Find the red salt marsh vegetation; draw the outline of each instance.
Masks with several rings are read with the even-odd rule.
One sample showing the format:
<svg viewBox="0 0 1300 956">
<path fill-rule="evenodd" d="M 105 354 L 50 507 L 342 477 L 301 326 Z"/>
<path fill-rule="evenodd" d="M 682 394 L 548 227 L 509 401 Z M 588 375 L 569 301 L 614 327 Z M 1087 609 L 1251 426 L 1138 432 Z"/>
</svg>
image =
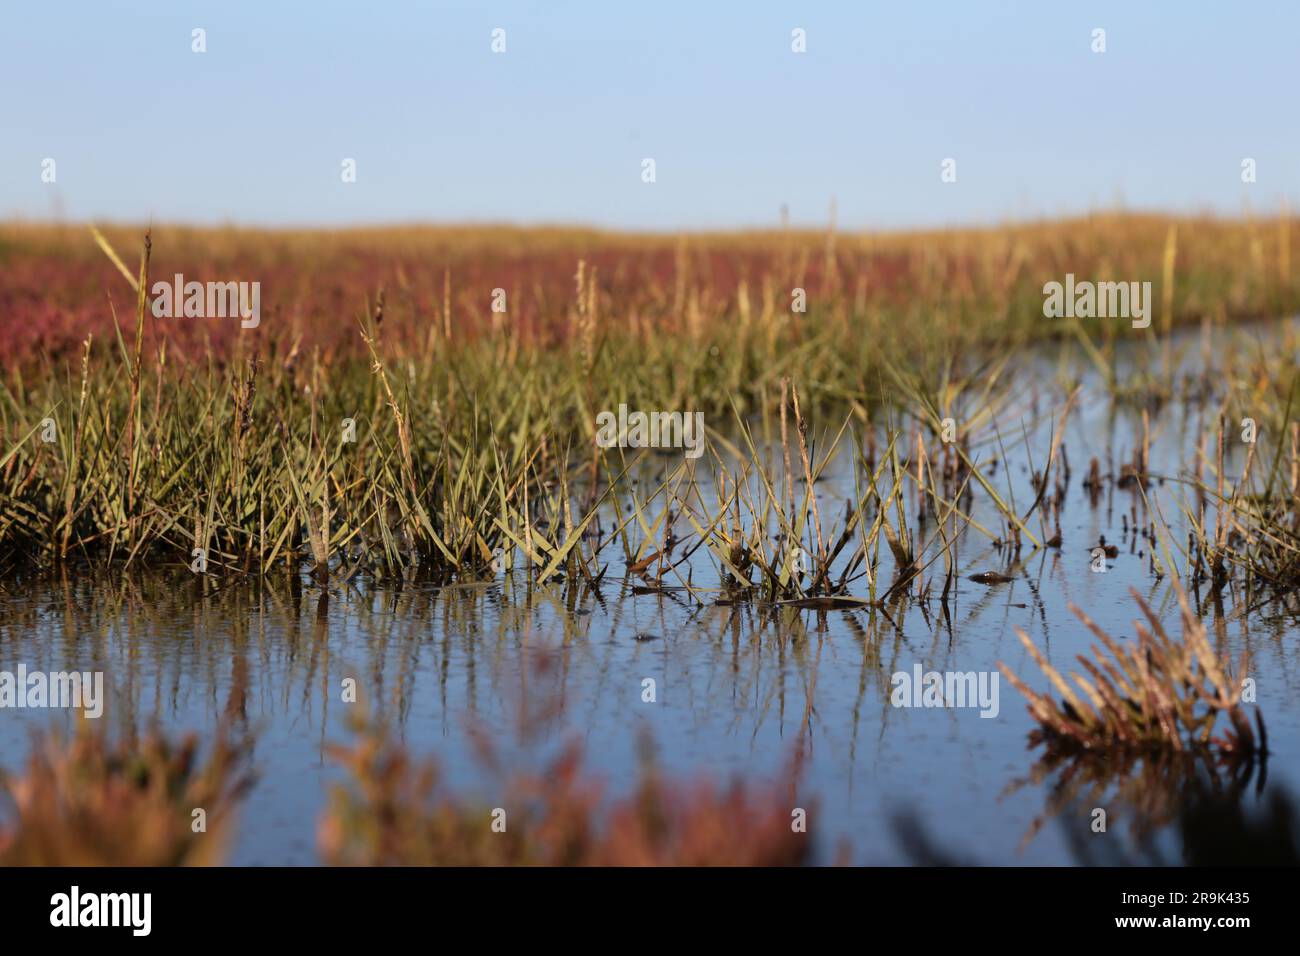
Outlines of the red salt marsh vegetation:
<svg viewBox="0 0 1300 956">
<path fill-rule="evenodd" d="M 577 262 L 584 260 L 600 328 L 612 332 L 704 335 L 735 321 L 783 322 L 791 316 L 792 289 L 807 291 L 808 321 L 841 323 L 845 333 L 863 335 L 876 317 L 915 323 L 928 332 L 945 331 L 969 345 L 964 325 L 986 340 L 1020 333 L 1055 334 L 1042 320 L 1042 286 L 1071 272 L 1081 278 L 1162 280 L 1172 248 L 1178 287 L 1170 290 L 1173 322 L 1285 314 L 1297 299 L 1290 259 L 1300 231 L 1290 218 L 1246 221 L 1102 213 L 1065 221 L 958 230 L 863 235 L 809 230 L 641 235 L 568 228 L 390 227 L 327 232 L 155 226 L 151 278 L 261 281 L 268 322 L 256 341 L 276 340 L 309 349 L 362 351 L 355 320 L 380 308 L 389 319 L 387 342 L 417 350 L 474 340 L 506 324 L 514 344 L 551 346 L 573 335 Z M 110 297 L 129 327 L 131 292 L 84 226 L 0 224 L 0 362 L 7 365 L 48 355 L 75 354 L 89 332 L 104 340 L 113 334 Z M 240 333 L 229 323 L 178 321 L 148 333 L 196 355 L 210 343 L 222 355 Z M 145 227 L 103 226 L 103 233 L 133 270 Z M 506 291 L 509 319 L 491 311 L 493 289 Z"/>
</svg>

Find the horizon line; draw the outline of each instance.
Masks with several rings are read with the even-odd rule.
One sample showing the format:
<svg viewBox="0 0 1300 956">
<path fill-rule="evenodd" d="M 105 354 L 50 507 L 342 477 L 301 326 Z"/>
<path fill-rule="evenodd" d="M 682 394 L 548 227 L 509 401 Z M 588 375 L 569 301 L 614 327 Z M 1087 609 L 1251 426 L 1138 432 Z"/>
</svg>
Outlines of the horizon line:
<svg viewBox="0 0 1300 956">
<path fill-rule="evenodd" d="M 172 219 L 48 218 L 13 215 L 0 217 L 0 228 L 64 229 L 98 228 L 116 230 L 166 228 L 197 232 L 227 231 L 257 233 L 369 233 L 389 231 L 463 231 L 584 233 L 615 236 L 644 237 L 819 234 L 858 235 L 895 235 L 993 231 L 1048 226 L 1102 219 L 1152 219 L 1207 222 L 1276 221 L 1292 216 L 1289 205 L 1284 199 L 1277 211 L 1261 212 L 1247 208 L 1236 214 L 1212 208 L 1195 211 L 1173 211 L 1157 207 L 1105 207 L 1059 214 L 1013 215 L 1001 219 L 960 220 L 942 224 L 884 225 L 872 227 L 846 226 L 832 220 L 738 224 L 728 226 L 622 227 L 579 221 L 530 221 L 491 219 L 398 219 L 343 222 L 263 223 L 234 220 L 217 221 Z"/>
</svg>

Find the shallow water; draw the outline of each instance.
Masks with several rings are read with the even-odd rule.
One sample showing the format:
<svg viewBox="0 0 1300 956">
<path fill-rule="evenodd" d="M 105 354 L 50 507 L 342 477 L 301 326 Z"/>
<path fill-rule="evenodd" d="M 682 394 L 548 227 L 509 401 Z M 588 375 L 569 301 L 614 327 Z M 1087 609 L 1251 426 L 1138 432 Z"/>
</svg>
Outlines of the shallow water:
<svg viewBox="0 0 1300 956">
<path fill-rule="evenodd" d="M 243 805 L 232 862 L 246 865 L 315 863 L 315 826 L 330 784 L 341 777 L 322 754 L 325 743 L 349 740 L 340 682 L 355 677 L 362 695 L 419 754 L 436 754 L 450 784 L 492 806 L 509 806 L 499 777 L 478 759 L 473 730 L 492 742 L 504 767 L 541 768 L 568 740 L 582 741 L 588 765 L 616 794 L 633 784 L 646 738 L 663 768 L 680 774 L 775 779 L 800 747 L 806 760 L 791 806 L 806 806 L 823 860 L 845 839 L 855 862 L 906 863 L 921 858 L 913 834 L 918 827 L 932 852 L 960 860 L 997 864 L 1067 864 L 1078 860 L 1078 836 L 1132 851 L 1138 811 L 1114 796 L 1076 806 L 1021 842 L 1050 803 L 1055 776 L 1024 784 L 1038 755 L 1025 749 L 1032 723 L 1018 693 L 1001 678 L 996 718 L 981 718 L 978 709 L 892 707 L 890 675 L 901 670 L 996 672 L 1002 660 L 1038 690 L 1046 683 L 1013 634 L 1018 625 L 1064 671 L 1093 641 L 1066 605 L 1072 601 L 1113 634 L 1129 637 L 1138 611 L 1128 592 L 1136 587 L 1177 634 L 1177 602 L 1166 582 L 1151 574 L 1144 540 L 1124 531 L 1124 516 L 1148 522 L 1139 492 L 1111 487 L 1094 503 L 1081 486 L 1090 455 L 1126 461 L 1141 436 L 1141 412 L 1114 407 L 1090 367 L 1053 349 L 1030 355 L 1014 369 L 1015 384 L 995 419 L 1006 457 L 990 475 L 1002 495 L 1011 492 L 1022 514 L 1033 497 L 1027 447 L 1042 468 L 1060 406 L 1062 369 L 1082 387 L 1064 436 L 1073 472 L 1061 514 L 1062 548 L 1037 552 L 1025 541 L 1019 564 L 971 529 L 958 542 L 960 580 L 945 622 L 938 600 L 892 602 L 886 611 L 695 605 L 686 593 L 633 594 L 616 544 L 606 552 L 612 564 L 599 596 L 550 585 L 528 591 L 520 574 L 479 586 L 378 585 L 364 577 L 323 588 L 307 578 L 254 583 L 193 577 L 185 570 L 111 577 L 91 573 L 9 579 L 0 592 L 0 670 L 103 670 L 110 690 L 104 720 L 210 733 L 226 712 L 239 710 L 256 730 L 258 782 Z M 1270 736 L 1267 788 L 1300 789 L 1300 617 L 1277 602 L 1246 613 L 1230 593 L 1219 609 L 1207 603 L 1204 619 L 1221 654 L 1235 661 L 1247 649 Z M 1148 488 L 1177 540 L 1186 540 L 1177 480 L 1207 424 L 1200 405 L 1173 401 L 1151 415 L 1151 471 L 1167 479 Z M 27 747 L 27 729 L 70 720 L 63 711 L 0 710 L 0 768 L 18 769 Z M 817 486 L 827 528 L 841 518 L 855 481 L 846 445 Z M 1121 549 L 1106 573 L 1093 572 L 1090 549 L 1102 534 Z M 718 570 L 702 548 L 691 561 L 694 584 L 715 588 Z M 1202 371 L 1206 357 L 1194 335 L 1181 341 L 1183 368 Z M 974 492 L 973 517 L 995 532 L 998 518 L 985 493 Z M 992 427 L 981 432 L 977 461 L 1003 455 Z M 1170 858 L 1179 856 L 1173 828 L 1156 826 L 1153 837 Z M 992 587 L 965 578 L 987 570 L 1006 572 L 1013 581 Z M 1093 805 L 1109 812 L 1107 835 L 1087 831 Z M 814 421 L 810 434 L 834 433 L 840 420 Z M 656 681 L 656 703 L 642 702 L 643 679 Z M 676 462 L 657 458 L 642 484 Z"/>
</svg>

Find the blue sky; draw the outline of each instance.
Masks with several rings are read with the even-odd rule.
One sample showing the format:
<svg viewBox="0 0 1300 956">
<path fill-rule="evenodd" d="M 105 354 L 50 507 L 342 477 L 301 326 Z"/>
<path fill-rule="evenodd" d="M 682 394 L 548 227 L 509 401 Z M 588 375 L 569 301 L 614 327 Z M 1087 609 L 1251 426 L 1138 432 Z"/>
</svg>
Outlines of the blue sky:
<svg viewBox="0 0 1300 956">
<path fill-rule="evenodd" d="M 823 224 L 833 197 L 843 228 L 884 228 L 998 221 L 1108 208 L 1274 213 L 1284 198 L 1300 209 L 1300 132 L 1295 105 L 1300 5 L 1293 2 L 970 2 L 571 0 L 536 2 L 334 2 L 85 0 L 73 3 L 0 1 L 0 217 L 301 224 L 448 221 L 567 222 L 666 230 L 774 225 L 785 203 L 795 223 Z M 1242 158 L 1257 160 L 1257 183 L 1241 183 Z M 791 52 L 791 29 L 806 29 L 807 53 Z M 957 182 L 940 182 L 940 162 L 956 159 Z M 357 160 L 357 182 L 341 182 L 342 159 Z M 491 52 L 491 30 L 506 29 L 506 53 Z M 190 50 L 194 27 L 206 29 L 207 53 Z M 1106 53 L 1090 51 L 1094 27 L 1106 29 Z M 56 183 L 40 181 L 44 158 L 56 160 Z M 641 162 L 655 159 L 656 183 L 641 182 Z"/>
</svg>

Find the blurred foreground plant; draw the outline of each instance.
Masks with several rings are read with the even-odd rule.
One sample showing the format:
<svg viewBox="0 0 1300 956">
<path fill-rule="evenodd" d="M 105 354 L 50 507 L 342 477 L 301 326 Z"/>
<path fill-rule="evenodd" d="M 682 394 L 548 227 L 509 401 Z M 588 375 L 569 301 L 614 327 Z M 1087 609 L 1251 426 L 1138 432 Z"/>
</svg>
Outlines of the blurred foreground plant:
<svg viewBox="0 0 1300 956">
<path fill-rule="evenodd" d="M 793 832 L 791 803 L 772 788 L 759 793 L 735 783 L 723 791 L 707 781 L 692 785 L 663 781 L 652 771 L 644 771 L 635 794 L 600 812 L 601 785 L 582 771 L 579 750 L 571 746 L 543 775 L 513 777 L 507 787 L 505 832 L 493 832 L 494 809 L 460 801 L 443 791 L 434 762 L 415 763 L 402 745 L 390 741 L 374 726 L 362 726 L 352 747 L 331 747 L 333 757 L 349 771 L 350 781 L 335 788 L 318 830 L 322 862 L 328 865 L 585 865 L 606 866 L 799 865 L 810 861 L 809 835 Z"/>
<path fill-rule="evenodd" d="M 176 743 L 153 731 L 142 740 L 122 739 L 110 744 L 105 732 L 84 723 L 69 740 L 56 733 L 36 734 L 23 776 L 0 773 L 0 791 L 7 806 L 0 805 L 0 866 L 142 866 L 209 865 L 222 863 L 231 832 L 235 806 L 252 781 L 247 765 L 248 742 L 218 734 L 206 763 L 199 765 L 197 737 L 190 734 Z M 204 832 L 196 832 L 195 809 L 204 812 Z"/>
</svg>

